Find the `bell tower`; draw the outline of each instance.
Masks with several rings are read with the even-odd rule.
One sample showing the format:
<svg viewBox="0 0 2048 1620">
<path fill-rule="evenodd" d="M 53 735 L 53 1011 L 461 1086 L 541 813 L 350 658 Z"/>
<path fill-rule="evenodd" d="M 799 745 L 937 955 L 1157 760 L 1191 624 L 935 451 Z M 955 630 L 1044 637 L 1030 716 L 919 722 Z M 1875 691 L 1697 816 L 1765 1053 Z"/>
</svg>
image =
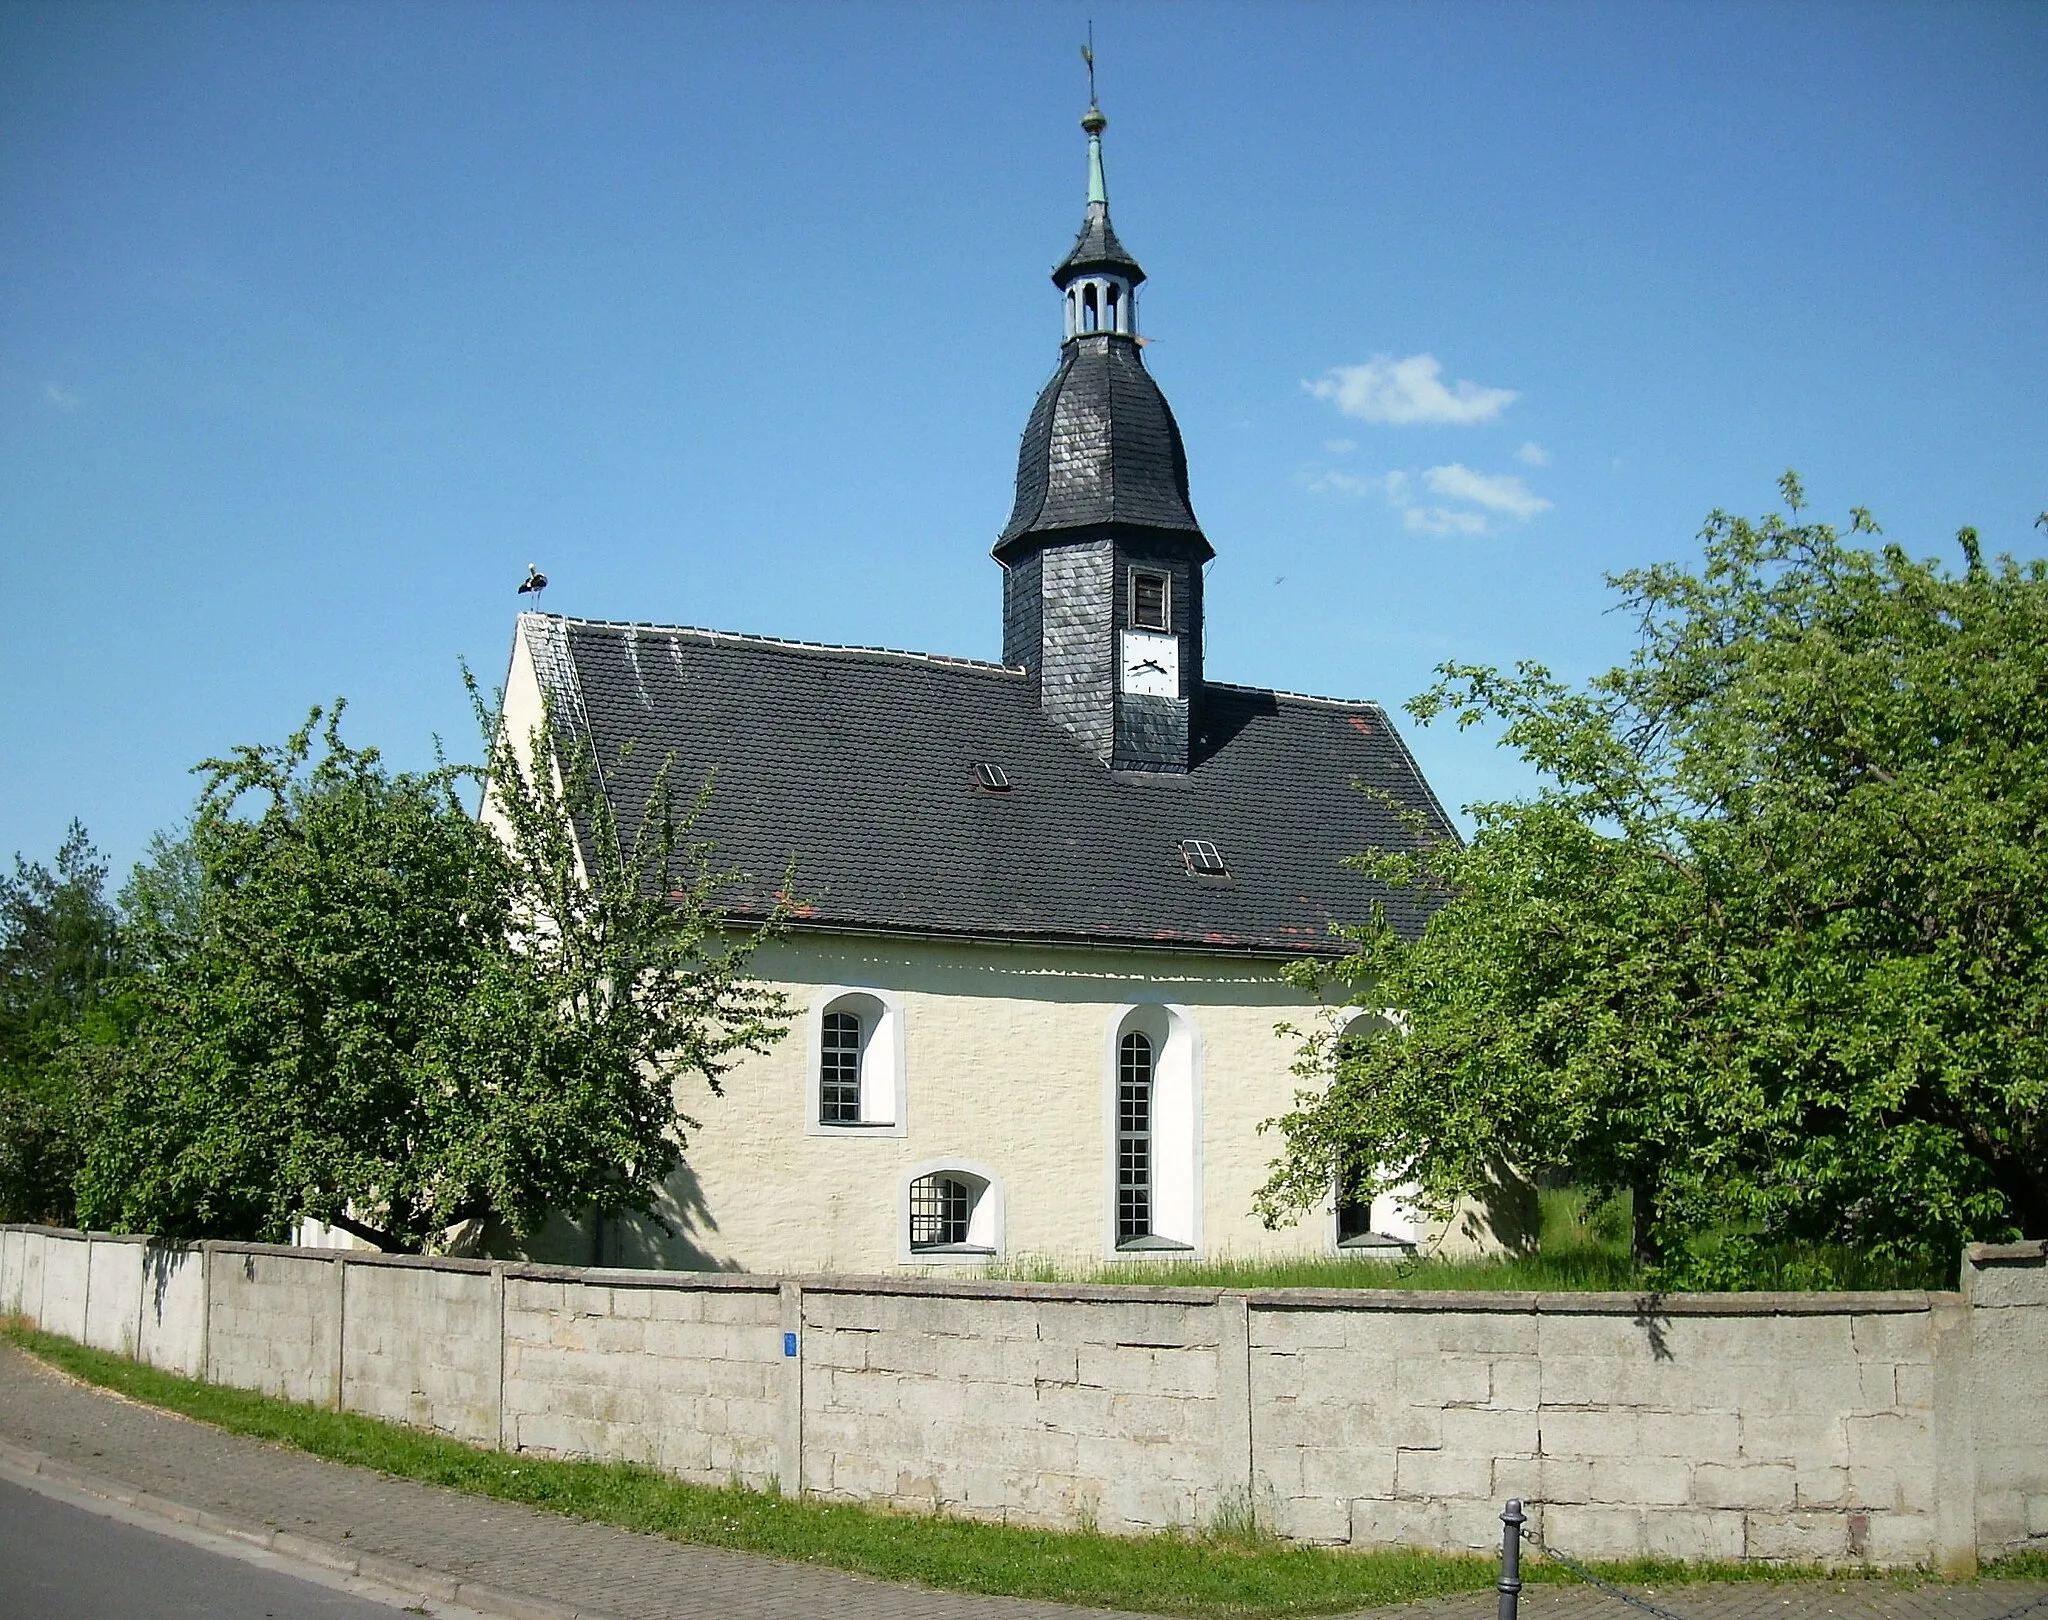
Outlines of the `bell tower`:
<svg viewBox="0 0 2048 1620">
<path fill-rule="evenodd" d="M 992 553 L 1005 570 L 1004 661 L 1032 673 L 1043 708 L 1107 768 L 1120 771 L 1187 772 L 1192 711 L 1201 691 L 1202 566 L 1214 553 L 1192 513 L 1182 438 L 1163 395 L 1143 365 L 1136 294 L 1146 275 L 1111 227 L 1102 154 L 1103 114 L 1092 102 L 1081 122 L 1088 139 L 1088 192 L 1085 218 L 1072 250 L 1051 274 L 1062 300 L 1064 334 L 1056 371 L 1034 405 L 1020 448 L 1015 507 Z"/>
</svg>

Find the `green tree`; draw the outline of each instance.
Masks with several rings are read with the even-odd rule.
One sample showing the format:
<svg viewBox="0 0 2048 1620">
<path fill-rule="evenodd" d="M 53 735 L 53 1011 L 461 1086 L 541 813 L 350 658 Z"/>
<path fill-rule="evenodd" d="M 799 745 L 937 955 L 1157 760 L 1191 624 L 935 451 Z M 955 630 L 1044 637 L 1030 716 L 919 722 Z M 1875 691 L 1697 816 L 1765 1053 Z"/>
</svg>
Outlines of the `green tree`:
<svg viewBox="0 0 2048 1620">
<path fill-rule="evenodd" d="M 122 971 L 123 948 L 116 913 L 103 896 L 107 867 L 78 822 L 73 821 L 58 851 L 54 869 L 16 856 L 14 874 L 0 879 L 0 1219 L 67 1223 L 74 1215 L 71 1185 L 81 1151 L 78 1092 L 64 1052 L 74 1038 L 104 1039 L 116 1019 L 107 999 Z"/>
<path fill-rule="evenodd" d="M 1699 570 L 1663 565 L 1612 580 L 1640 629 L 1630 661 L 1575 689 L 1526 662 L 1512 673 L 1452 664 L 1409 708 L 1421 721 L 1492 722 L 1540 775 L 1532 798 L 1473 807 L 1475 837 L 1356 863 L 1389 883 L 1422 888 L 1438 908 L 1419 941 L 1404 943 L 1375 915 L 1325 983 L 1350 1002 L 1390 1013 L 1386 1034 L 1363 1042 L 1308 1041 L 1299 1071 L 1318 1082 L 1277 1125 L 1285 1145 L 1259 1201 L 1268 1221 L 1284 1220 L 1326 1195 L 1339 1174 L 1364 1191 L 1412 1181 L 1436 1209 L 1482 1189 L 1491 1166 L 1559 1167 L 1597 1188 L 1634 1192 L 1637 1255 L 1675 1281 L 1732 1281 L 1759 1239 L 1819 1240 L 1926 1265 L 1951 1263 L 1960 1240 L 2048 1235 L 2048 576 L 2042 562 L 1986 564 L 1967 529 L 1960 576 L 1888 544 L 1870 550 L 1802 517 L 1799 485 L 1786 475 L 1787 516 L 1709 518 Z M 1859 508 L 1851 538 L 1879 534 Z"/>
<path fill-rule="evenodd" d="M 387 1249 L 418 1250 L 455 1223 L 492 1218 L 529 1233 L 554 1209 L 650 1210 L 685 1141 L 673 1086 L 693 1076 L 713 1087 L 741 1051 L 763 1049 L 783 1032 L 781 1001 L 744 971 L 764 931 L 732 928 L 716 899 L 725 882 L 662 772 L 635 836 L 624 841 L 588 751 L 523 739 L 552 769 L 526 772 L 514 740 L 493 729 L 488 771 L 390 772 L 375 752 L 342 741 L 339 704 L 278 747 L 253 745 L 211 762 L 189 843 L 201 877 L 197 904 L 178 880 L 159 885 L 158 918 L 185 946 L 136 980 L 136 1039 L 97 1054 L 99 1107 L 79 1186 L 80 1211 L 96 1223 L 175 1236 L 286 1237 L 301 1216 L 317 1217 Z M 464 808 L 458 786 L 482 775 L 485 816 Z"/>
</svg>

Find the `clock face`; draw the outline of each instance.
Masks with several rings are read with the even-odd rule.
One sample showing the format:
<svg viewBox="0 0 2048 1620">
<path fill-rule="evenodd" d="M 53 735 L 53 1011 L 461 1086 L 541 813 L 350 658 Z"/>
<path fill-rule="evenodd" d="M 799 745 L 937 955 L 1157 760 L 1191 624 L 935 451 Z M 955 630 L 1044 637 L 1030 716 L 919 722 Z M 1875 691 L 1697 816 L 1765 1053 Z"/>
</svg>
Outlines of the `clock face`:
<svg viewBox="0 0 2048 1620">
<path fill-rule="evenodd" d="M 1119 688 L 1127 694 L 1172 698 L 1180 697 L 1179 661 L 1179 639 L 1172 635 L 1126 630 L 1120 634 Z"/>
</svg>

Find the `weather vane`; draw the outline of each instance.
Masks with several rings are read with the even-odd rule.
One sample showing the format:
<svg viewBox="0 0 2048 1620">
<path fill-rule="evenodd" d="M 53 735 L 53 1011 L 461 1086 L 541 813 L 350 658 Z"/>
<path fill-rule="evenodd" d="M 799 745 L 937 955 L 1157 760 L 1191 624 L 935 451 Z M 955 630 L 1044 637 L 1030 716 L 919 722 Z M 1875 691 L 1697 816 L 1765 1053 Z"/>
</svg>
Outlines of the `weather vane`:
<svg viewBox="0 0 2048 1620">
<path fill-rule="evenodd" d="M 1087 25 L 1088 33 L 1087 42 L 1081 46 L 1081 53 L 1087 66 L 1090 90 L 1090 106 L 1095 106 L 1097 101 L 1095 83 L 1095 66 L 1092 39 L 1092 18 Z"/>
</svg>

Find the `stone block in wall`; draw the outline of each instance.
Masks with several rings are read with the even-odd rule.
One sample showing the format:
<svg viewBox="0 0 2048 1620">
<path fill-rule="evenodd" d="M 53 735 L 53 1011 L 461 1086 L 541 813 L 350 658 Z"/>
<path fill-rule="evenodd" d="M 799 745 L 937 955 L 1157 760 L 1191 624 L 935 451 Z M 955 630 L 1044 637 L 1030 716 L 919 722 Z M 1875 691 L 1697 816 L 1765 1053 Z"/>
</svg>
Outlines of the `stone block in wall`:
<svg viewBox="0 0 2048 1620">
<path fill-rule="evenodd" d="M 1928 1422 L 1923 1416 L 1898 1413 L 1851 1414 L 1843 1420 L 1850 1467 L 1883 1467 L 1903 1474 L 1925 1466 L 1931 1436 Z"/>
<path fill-rule="evenodd" d="M 1740 1561 L 1744 1552 L 1744 1515 L 1738 1511 L 1712 1510 L 1667 1510 L 1644 1515 L 1643 1544 L 1647 1557 L 1691 1561 Z"/>
<path fill-rule="evenodd" d="M 1540 1450 L 1545 1456 L 1598 1460 L 1638 1454 L 1640 1445 L 1638 1415 L 1630 1410 L 1613 1411 L 1596 1408 L 1562 1409 L 1546 1408 L 1541 1415 Z"/>
<path fill-rule="evenodd" d="M 1849 1466 L 1850 1452 L 1844 1414 L 1838 1408 L 1806 1412 L 1742 1413 L 1739 1420 L 1740 1459 L 1749 1462 L 1779 1462 L 1824 1468 Z"/>
<path fill-rule="evenodd" d="M 1502 1457 L 1532 1457 L 1538 1454 L 1541 1425 L 1536 1411 L 1453 1406 L 1439 1413 L 1440 1447 L 1446 1452 Z"/>
<path fill-rule="evenodd" d="M 1643 1455 L 1605 1458 L 1590 1465 L 1590 1486 L 1586 1499 L 1589 1503 L 1651 1507 L 1680 1507 L 1694 1501 L 1694 1465 L 1682 1458 Z"/>
<path fill-rule="evenodd" d="M 1353 1538 L 1352 1503 L 1341 1497 L 1311 1496 L 1279 1498 L 1269 1508 L 1275 1532 L 1291 1541 L 1327 1545 L 1343 1545 Z"/>
<path fill-rule="evenodd" d="M 1738 1456 L 1742 1422 L 1733 1410 L 1681 1412 L 1646 1410 L 1635 1413 L 1637 1442 L 1643 1454 L 1685 1458 L 1730 1458 Z"/>
<path fill-rule="evenodd" d="M 1467 1453 L 1444 1450 L 1404 1450 L 1397 1451 L 1395 1463 L 1396 1494 L 1403 1497 L 1434 1499 L 1457 1497 L 1490 1498 L 1494 1490 L 1494 1457 L 1484 1453 Z"/>
<path fill-rule="evenodd" d="M 1778 1562 L 1838 1563 L 1849 1559 L 1849 1515 L 1824 1512 L 1770 1512 L 1752 1511 L 1745 1514 L 1744 1550 L 1748 1557 Z"/>
<path fill-rule="evenodd" d="M 1396 1365 L 1396 1390 L 1400 1399 L 1412 1405 L 1487 1405 L 1492 1399 L 1491 1362 L 1480 1356 L 1446 1354 L 1424 1359 L 1404 1359 Z"/>
<path fill-rule="evenodd" d="M 1543 1530 L 1546 1541 L 1579 1559 L 1626 1559 L 1644 1556 L 1647 1550 L 1646 1513 L 1641 1508 L 1613 1505 L 1556 1504 L 1546 1507 Z"/>
<path fill-rule="evenodd" d="M 1790 1512 L 1795 1507 L 1797 1471 L 1789 1462 L 1741 1463 L 1701 1462 L 1693 1468 L 1692 1501 L 1704 1507 Z"/>
</svg>

